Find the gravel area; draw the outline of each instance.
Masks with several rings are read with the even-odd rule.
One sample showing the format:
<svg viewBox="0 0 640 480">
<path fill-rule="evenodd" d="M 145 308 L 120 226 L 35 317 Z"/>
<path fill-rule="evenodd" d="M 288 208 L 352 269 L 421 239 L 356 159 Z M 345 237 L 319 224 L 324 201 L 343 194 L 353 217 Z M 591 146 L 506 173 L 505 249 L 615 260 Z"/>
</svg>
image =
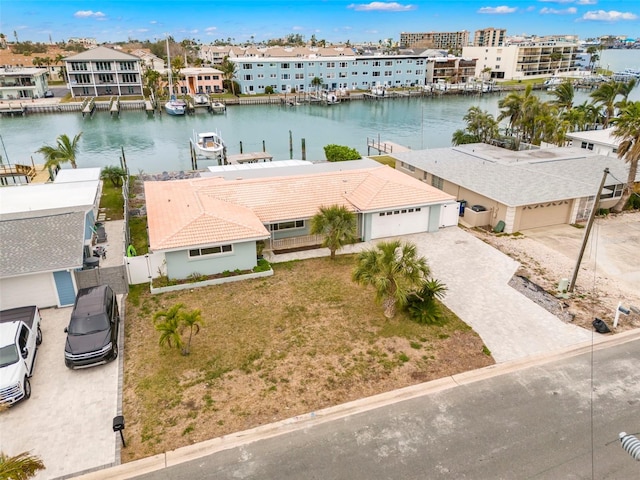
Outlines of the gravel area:
<svg viewBox="0 0 640 480">
<path fill-rule="evenodd" d="M 477 237 L 518 261 L 521 266 L 509 284 L 563 321 L 591 329 L 594 317 L 602 318 L 610 327 L 613 322 L 614 313 L 619 301 L 624 298 L 624 306 L 633 308 L 629 316 L 620 316 L 617 332 L 640 327 L 640 289 L 618 279 L 612 274 L 603 271 L 587 259 L 587 253 L 580 269 L 574 292 L 565 298 L 559 295 L 558 288 L 559 281 L 564 278 L 571 279 L 578 253 L 569 248 L 567 252 L 560 252 L 529 236 L 525 233 L 514 235 L 496 234 L 480 229 L 469 229 Z M 598 228 L 605 228 L 631 222 L 640 222 L 640 213 L 619 214 L 597 219 Z M 633 262 L 640 270 L 640 255 L 629 259 L 633 268 Z"/>
</svg>

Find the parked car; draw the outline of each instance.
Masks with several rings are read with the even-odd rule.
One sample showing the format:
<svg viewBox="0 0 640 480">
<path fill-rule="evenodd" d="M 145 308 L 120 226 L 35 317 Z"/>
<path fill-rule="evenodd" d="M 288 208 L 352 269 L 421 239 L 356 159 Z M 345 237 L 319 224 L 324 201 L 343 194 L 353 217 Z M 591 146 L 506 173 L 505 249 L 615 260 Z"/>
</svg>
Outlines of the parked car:
<svg viewBox="0 0 640 480">
<path fill-rule="evenodd" d="M 120 320 L 117 302 L 114 292 L 108 285 L 102 285 L 79 290 L 76 299 L 68 327 L 64 330 L 67 334 L 65 346 L 65 365 L 69 368 L 74 369 L 94 366 L 106 363 L 118 357 L 118 336 Z"/>
<path fill-rule="evenodd" d="M 34 306 L 29 306 L 0 311 L 0 404 L 12 405 L 23 399 L 28 399 L 32 393 L 29 379 L 33 374 L 38 346 L 42 343 L 41 318 L 38 308 Z"/>
<path fill-rule="evenodd" d="M 54 93 L 51 91 L 49 90 L 45 92 L 44 95 L 45 98 L 50 98 L 54 97 Z"/>
</svg>

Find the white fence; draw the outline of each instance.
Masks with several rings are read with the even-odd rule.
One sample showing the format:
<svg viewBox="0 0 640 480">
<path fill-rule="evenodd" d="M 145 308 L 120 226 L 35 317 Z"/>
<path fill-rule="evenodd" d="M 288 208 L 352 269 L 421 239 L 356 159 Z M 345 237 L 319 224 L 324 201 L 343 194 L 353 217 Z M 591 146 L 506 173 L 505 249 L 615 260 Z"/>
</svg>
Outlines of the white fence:
<svg viewBox="0 0 640 480">
<path fill-rule="evenodd" d="M 152 278 L 156 278 L 161 275 L 166 275 L 166 265 L 164 255 L 151 254 L 133 257 L 125 257 L 125 264 L 127 272 L 129 284 L 134 285 L 136 284 L 149 283 Z"/>
</svg>

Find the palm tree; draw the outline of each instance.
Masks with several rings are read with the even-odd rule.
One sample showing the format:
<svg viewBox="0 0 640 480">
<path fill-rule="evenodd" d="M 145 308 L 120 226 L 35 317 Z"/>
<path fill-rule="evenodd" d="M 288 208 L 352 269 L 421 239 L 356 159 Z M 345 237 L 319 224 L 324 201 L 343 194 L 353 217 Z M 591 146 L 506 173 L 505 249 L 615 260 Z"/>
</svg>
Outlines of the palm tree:
<svg viewBox="0 0 640 480">
<path fill-rule="evenodd" d="M 519 137 L 521 124 L 525 111 L 525 104 L 532 95 L 533 88 L 531 84 L 528 84 L 523 95 L 518 92 L 512 92 L 498 102 L 498 106 L 501 110 L 501 112 L 497 119 L 499 122 L 507 118 L 509 119 L 509 126 L 510 134 Z"/>
<path fill-rule="evenodd" d="M 322 87 L 323 82 L 322 78 L 316 76 L 316 77 L 313 78 L 311 82 L 311 85 L 315 87 L 316 91 L 316 93 L 319 89 L 321 85 Z"/>
<path fill-rule="evenodd" d="M 356 218 L 354 214 L 344 206 L 336 205 L 326 207 L 320 207 L 319 212 L 312 217 L 310 233 L 313 235 L 324 235 L 322 246 L 330 249 L 331 255 L 331 259 L 335 259 L 335 252 L 343 246 L 347 244 L 352 243 L 356 240 Z"/>
<path fill-rule="evenodd" d="M 100 176 L 101 180 L 110 180 L 114 187 L 118 187 L 122 186 L 124 177 L 126 176 L 126 171 L 122 168 L 118 166 L 107 166 L 102 169 Z"/>
<path fill-rule="evenodd" d="M 157 71 L 153 69 L 149 69 L 144 73 L 145 81 L 146 79 L 146 84 L 150 91 L 157 95 L 161 74 Z"/>
<path fill-rule="evenodd" d="M 183 355 L 190 355 L 190 346 L 193 335 L 199 333 L 201 323 L 202 319 L 201 315 L 201 311 L 196 309 L 188 312 L 182 312 L 180 316 L 183 328 L 189 328 L 189 337 L 185 347 L 183 347 L 182 352 Z"/>
<path fill-rule="evenodd" d="M 621 212 L 625 206 L 631 194 L 636 179 L 638 167 L 638 162 L 640 158 L 640 102 L 630 102 L 623 108 L 618 116 L 612 120 L 614 127 L 613 135 L 617 138 L 621 139 L 618 149 L 618 158 L 624 158 L 625 162 L 629 164 L 629 171 L 627 179 L 627 183 L 624 188 L 622 196 L 613 208 L 613 212 Z"/>
<path fill-rule="evenodd" d="M 602 106 L 605 110 L 603 127 L 607 129 L 611 118 L 615 117 L 615 100 L 619 91 L 618 83 L 612 80 L 601 85 L 594 91 L 590 95 L 594 104 Z"/>
<path fill-rule="evenodd" d="M 555 105 L 560 109 L 568 110 L 572 108 L 575 93 L 573 84 L 569 80 L 565 80 L 553 90 L 552 89 L 549 93 L 556 98 L 551 102 Z"/>
<path fill-rule="evenodd" d="M 481 110 L 478 106 L 469 107 L 467 114 L 463 118 L 467 124 L 466 130 L 472 135 L 478 138 L 480 142 L 488 143 L 494 138 L 498 136 L 498 123 L 491 114 L 486 111 Z"/>
<path fill-rule="evenodd" d="M 183 348 L 183 342 L 180 333 L 180 310 L 185 307 L 183 303 L 179 303 L 174 305 L 167 310 L 157 312 L 154 316 L 155 329 L 160 332 L 159 346 L 163 346 L 166 342 L 170 347 Z M 159 323 L 157 322 L 162 319 Z"/>
<path fill-rule="evenodd" d="M 235 97 L 235 86 L 234 79 L 237 73 L 237 67 L 235 63 L 230 60 L 228 56 L 225 56 L 220 66 L 220 70 L 222 71 L 224 77 L 231 85 L 232 92 Z"/>
<path fill-rule="evenodd" d="M 45 157 L 45 168 L 54 167 L 59 167 L 61 163 L 69 162 L 74 169 L 77 168 L 76 159 L 76 155 L 78 148 L 78 142 L 83 132 L 79 132 L 74 138 L 72 142 L 66 134 L 59 135 L 56 140 L 57 144 L 57 147 L 46 145 L 36 151 Z"/>
<path fill-rule="evenodd" d="M 621 109 L 625 107 L 628 101 L 628 98 L 631 92 L 637 85 L 637 79 L 633 78 L 628 81 L 624 82 L 620 82 L 618 85 L 618 94 L 624 98 L 615 104 L 615 108 Z"/>
<path fill-rule="evenodd" d="M 420 290 L 410 295 L 408 303 L 408 310 L 412 318 L 419 323 L 428 324 L 439 324 L 445 318 L 439 303 L 435 299 L 442 299 L 445 295 L 447 288 L 444 284 L 435 279 L 429 279 L 423 285 Z"/>
<path fill-rule="evenodd" d="M 416 244 L 404 243 L 398 240 L 386 242 L 379 242 L 375 248 L 362 251 L 357 255 L 357 264 L 352 274 L 353 279 L 357 284 L 373 286 L 376 292 L 376 301 L 383 303 L 385 317 L 389 319 L 395 317 L 396 307 L 406 305 L 410 295 L 422 286 L 430 271 L 425 258 L 418 256 Z"/>
<path fill-rule="evenodd" d="M 593 46 L 590 46 L 586 49 L 586 53 L 590 55 L 589 62 L 589 70 L 593 70 L 597 61 L 599 60 L 599 56 L 597 54 L 598 49 L 596 46 L 592 45 Z"/>
<path fill-rule="evenodd" d="M 41 459 L 37 456 L 30 455 L 28 452 L 24 452 L 12 457 L 10 457 L 1 452 L 0 453 L 0 479 L 13 480 L 26 480 L 36 475 L 38 471 L 46 469 Z"/>
</svg>

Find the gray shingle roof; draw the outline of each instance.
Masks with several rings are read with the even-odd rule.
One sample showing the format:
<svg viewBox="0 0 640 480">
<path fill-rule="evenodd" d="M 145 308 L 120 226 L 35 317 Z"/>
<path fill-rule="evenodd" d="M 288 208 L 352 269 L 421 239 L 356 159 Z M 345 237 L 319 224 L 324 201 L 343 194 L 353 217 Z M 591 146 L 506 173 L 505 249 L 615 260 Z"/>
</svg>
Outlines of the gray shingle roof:
<svg viewBox="0 0 640 480">
<path fill-rule="evenodd" d="M 483 144 L 471 144 L 450 148 L 444 148 L 395 153 L 394 157 L 419 169 L 430 173 L 506 205 L 514 207 L 545 202 L 579 198 L 594 195 L 602 177 L 605 168 L 609 168 L 612 175 L 608 176 L 605 186 L 618 184 L 626 181 L 628 174 L 628 168 L 623 161 L 615 157 L 598 155 L 579 148 L 552 148 L 518 152 Z M 635 181 L 640 180 L 640 173 Z"/>
<path fill-rule="evenodd" d="M 85 216 L 84 212 L 73 212 L 56 215 L 51 215 L 29 218 L 0 221 L 0 278 L 4 278 L 33 273 L 71 269 L 82 267 L 84 238 Z"/>
<path fill-rule="evenodd" d="M 112 60 L 135 61 L 140 61 L 140 58 L 123 52 L 100 46 L 96 48 L 88 50 L 72 56 L 66 57 L 64 61 L 93 61 Z"/>
</svg>

